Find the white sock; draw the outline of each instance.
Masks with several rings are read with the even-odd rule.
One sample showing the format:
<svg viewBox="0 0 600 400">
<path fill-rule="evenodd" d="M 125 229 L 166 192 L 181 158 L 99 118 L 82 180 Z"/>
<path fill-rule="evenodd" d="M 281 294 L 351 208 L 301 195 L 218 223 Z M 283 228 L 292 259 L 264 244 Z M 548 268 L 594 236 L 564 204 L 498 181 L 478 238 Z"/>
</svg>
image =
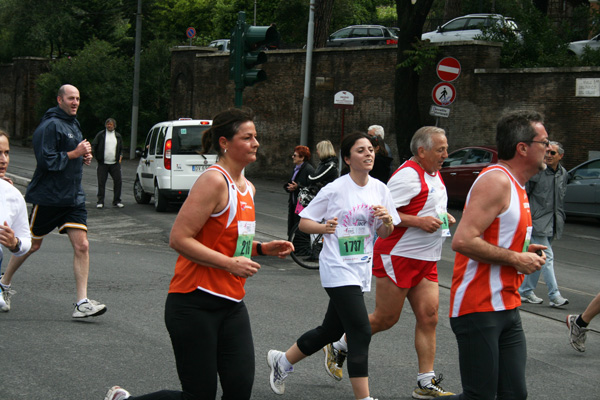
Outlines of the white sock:
<svg viewBox="0 0 600 400">
<path fill-rule="evenodd" d="M 78 306 L 85 302 L 89 301 L 88 298 L 85 298 L 80 300 L 75 304 Z"/>
<path fill-rule="evenodd" d="M 429 372 L 423 373 L 418 373 L 417 377 L 417 381 L 420 385 L 421 387 L 425 387 L 430 384 L 432 383 L 432 379 L 435 378 L 435 374 L 433 370 Z"/>
<path fill-rule="evenodd" d="M 374 400 L 371 396 L 367 396 L 369 397 L 366 397 L 362 399 L 357 399 L 360 400 Z"/>
<path fill-rule="evenodd" d="M 285 353 L 284 352 L 279 361 L 279 362 L 281 366 L 284 370 L 285 372 L 289 373 L 293 372 L 294 369 L 292 364 L 290 363 L 286 357 Z"/>
<path fill-rule="evenodd" d="M 346 340 L 345 335 L 341 335 L 343 336 L 337 342 L 333 343 L 333 347 L 337 350 L 342 350 L 346 352 L 348 351 L 347 341 Z"/>
</svg>

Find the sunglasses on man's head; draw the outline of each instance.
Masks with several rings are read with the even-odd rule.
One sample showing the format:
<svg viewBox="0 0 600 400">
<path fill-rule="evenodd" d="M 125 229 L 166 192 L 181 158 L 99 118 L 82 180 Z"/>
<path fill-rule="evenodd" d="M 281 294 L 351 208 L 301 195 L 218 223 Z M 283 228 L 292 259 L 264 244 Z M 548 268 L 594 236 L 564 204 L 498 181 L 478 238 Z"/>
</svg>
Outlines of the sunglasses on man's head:
<svg viewBox="0 0 600 400">
<path fill-rule="evenodd" d="M 558 152 L 549 150 L 545 152 L 547 153 L 545 154 L 549 154 L 553 156 L 557 154 L 557 153 Z"/>
</svg>

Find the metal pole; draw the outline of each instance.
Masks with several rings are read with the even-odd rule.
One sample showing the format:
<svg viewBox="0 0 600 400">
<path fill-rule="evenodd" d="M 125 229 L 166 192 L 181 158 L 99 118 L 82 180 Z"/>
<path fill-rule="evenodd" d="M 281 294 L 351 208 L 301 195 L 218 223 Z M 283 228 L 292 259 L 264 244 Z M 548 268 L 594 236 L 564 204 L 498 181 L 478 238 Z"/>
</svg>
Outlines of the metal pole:
<svg viewBox="0 0 600 400">
<path fill-rule="evenodd" d="M 314 38 L 314 16 L 315 0 L 310 0 L 310 8 L 308 28 L 306 56 L 305 75 L 304 92 L 302 112 L 300 144 L 306 146 L 308 142 L 308 127 L 310 104 L 310 87 L 312 63 L 312 58 Z"/>
<path fill-rule="evenodd" d="M 142 23 L 142 0 L 138 0 L 138 5 L 136 17 L 136 30 L 135 49 L 134 72 L 133 95 L 132 115 L 131 126 L 130 160 L 135 158 L 135 150 L 137 143 L 138 116 L 139 112 L 139 91 L 140 69 L 140 58 Z"/>
<path fill-rule="evenodd" d="M 256 26 L 257 22 L 256 23 L 257 7 L 257 0 L 255 0 L 254 3 L 254 24 L 252 25 Z"/>
</svg>

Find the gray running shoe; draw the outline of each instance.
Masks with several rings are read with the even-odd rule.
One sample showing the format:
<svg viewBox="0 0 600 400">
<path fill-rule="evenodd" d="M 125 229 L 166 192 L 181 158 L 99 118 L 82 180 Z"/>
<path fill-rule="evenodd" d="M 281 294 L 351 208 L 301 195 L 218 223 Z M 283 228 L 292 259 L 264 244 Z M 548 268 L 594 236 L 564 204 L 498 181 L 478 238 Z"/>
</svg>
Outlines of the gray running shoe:
<svg viewBox="0 0 600 400">
<path fill-rule="evenodd" d="M 543 303 L 543 299 L 537 297 L 533 292 L 528 295 L 521 295 L 521 301 L 527 303 L 535 304 L 539 304 Z"/>
<path fill-rule="evenodd" d="M 568 315 L 566 319 L 566 323 L 569 330 L 569 337 L 572 347 L 576 350 L 580 352 L 584 352 L 585 350 L 586 333 L 589 329 L 580 327 L 575 323 L 579 315 Z"/>
<path fill-rule="evenodd" d="M 101 315 L 105 313 L 107 309 L 105 305 L 98 302 L 94 300 L 89 300 L 77 305 L 75 304 L 74 310 L 72 316 L 74 318 L 86 318 L 92 316 L 97 316 Z"/>
<path fill-rule="evenodd" d="M 110 388 L 104 398 L 104 400 L 121 400 L 126 399 L 130 397 L 130 393 L 124 389 L 118 386 L 112 386 L 114 387 Z"/>
<path fill-rule="evenodd" d="M 279 362 L 280 359 L 284 353 L 280 351 L 274 350 L 269 350 L 267 356 L 267 363 L 270 369 L 270 376 L 269 381 L 271 388 L 273 392 L 279 395 L 284 394 L 285 390 L 285 380 L 288 374 L 280 365 Z"/>
<path fill-rule="evenodd" d="M 561 295 L 558 295 L 558 296 L 551 300 L 550 299 L 549 305 L 556 308 L 569 304 L 569 303 L 568 299 L 563 298 Z"/>
</svg>

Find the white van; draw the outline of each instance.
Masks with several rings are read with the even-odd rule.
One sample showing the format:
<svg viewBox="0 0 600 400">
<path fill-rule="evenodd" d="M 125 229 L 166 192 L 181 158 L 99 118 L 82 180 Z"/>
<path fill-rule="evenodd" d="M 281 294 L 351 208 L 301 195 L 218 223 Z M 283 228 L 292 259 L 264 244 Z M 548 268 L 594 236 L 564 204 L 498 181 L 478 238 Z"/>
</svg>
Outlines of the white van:
<svg viewBox="0 0 600 400">
<path fill-rule="evenodd" d="M 178 120 L 162 122 L 153 126 L 149 132 L 146 139 L 144 149 L 138 152 L 140 159 L 137 169 L 133 190 L 137 204 L 148 204 L 153 195 L 155 209 L 160 212 L 165 211 L 170 203 L 182 203 L 187 197 L 189 191 L 199 175 L 210 166 L 214 164 L 217 158 L 216 154 L 202 154 L 202 138 L 205 131 L 212 126 L 212 120 L 197 120 L 182 118 Z"/>
</svg>

